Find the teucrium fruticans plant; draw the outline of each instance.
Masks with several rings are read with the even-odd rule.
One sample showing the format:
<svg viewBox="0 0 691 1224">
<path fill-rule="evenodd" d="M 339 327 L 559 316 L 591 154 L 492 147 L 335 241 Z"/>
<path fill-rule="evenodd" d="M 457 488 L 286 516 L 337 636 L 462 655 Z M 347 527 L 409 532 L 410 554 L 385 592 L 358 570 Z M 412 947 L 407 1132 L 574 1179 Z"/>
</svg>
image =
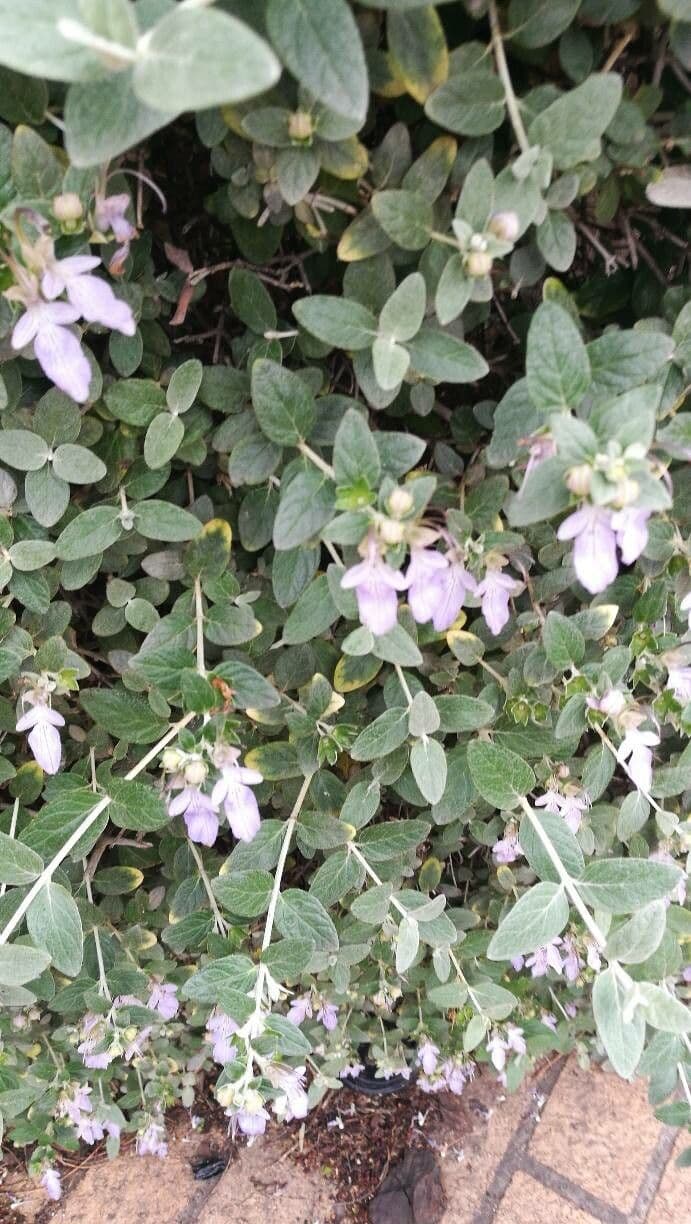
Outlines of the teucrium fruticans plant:
<svg viewBox="0 0 691 1224">
<path fill-rule="evenodd" d="M 661 1119 L 690 1124 L 689 910 L 684 906 L 691 784 L 691 584 L 688 385 L 691 366 L 691 310 L 684 250 L 689 193 L 686 81 L 690 27 L 677 3 L 622 0 L 601 20 L 598 3 L 474 0 L 421 7 L 407 0 L 260 0 L 256 4 L 160 0 L 0 0 L 0 336 L 0 728 L 0 1026 L 0 1116 L 52 1198 L 60 1195 L 57 1151 L 134 1131 L 140 1153 L 166 1155 L 164 1108 L 213 1088 L 237 1130 L 256 1136 L 271 1115 L 296 1118 L 371 1061 L 381 1076 L 416 1070 L 423 1088 L 460 1092 L 478 1063 L 489 1061 L 511 1089 L 550 1050 L 606 1059 L 621 1076 L 645 1075 Z"/>
</svg>

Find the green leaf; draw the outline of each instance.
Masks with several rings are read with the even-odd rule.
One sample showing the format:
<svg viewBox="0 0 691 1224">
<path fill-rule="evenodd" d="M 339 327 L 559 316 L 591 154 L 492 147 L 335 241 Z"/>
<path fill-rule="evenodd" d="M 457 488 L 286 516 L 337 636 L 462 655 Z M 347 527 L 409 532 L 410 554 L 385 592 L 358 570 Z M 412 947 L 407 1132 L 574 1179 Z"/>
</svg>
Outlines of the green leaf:
<svg viewBox="0 0 691 1224">
<path fill-rule="evenodd" d="M 348 893 L 360 887 L 364 879 L 364 869 L 354 856 L 348 853 L 347 849 L 338 849 L 327 857 L 313 876 L 309 891 L 328 907 L 340 902 Z"/>
<path fill-rule="evenodd" d="M 568 169 L 583 161 L 594 161 L 600 154 L 600 139 L 614 116 L 622 97 L 622 78 L 616 73 L 598 73 L 590 76 L 587 80 L 552 103 L 534 119 L 528 130 L 530 142 L 546 149 L 553 155 L 555 166 L 559 169 Z"/>
<path fill-rule="evenodd" d="M 30 884 L 40 876 L 44 866 L 42 858 L 31 849 L 4 833 L 0 833 L 0 882 L 15 885 Z"/>
<path fill-rule="evenodd" d="M 72 978 L 78 975 L 83 961 L 83 933 L 79 911 L 70 893 L 59 884 L 50 881 L 41 890 L 27 911 L 27 926 L 33 942 L 48 953 L 56 969 Z"/>
<path fill-rule="evenodd" d="M 325 344 L 353 351 L 370 347 L 377 333 L 377 321 L 373 313 L 358 302 L 350 299 L 324 295 L 314 295 L 299 300 L 293 304 L 293 313 L 300 326 Z"/>
<path fill-rule="evenodd" d="M 318 471 L 312 468 L 304 472 L 298 473 L 281 492 L 281 497 L 273 528 L 273 542 L 276 550 L 285 550 L 297 547 L 317 535 L 333 515 L 335 498 L 333 485 Z"/>
<path fill-rule="evenodd" d="M 323 574 L 316 577 L 301 595 L 286 620 L 283 632 L 283 641 L 287 644 L 294 645 L 310 641 L 326 631 L 338 617 L 338 610 L 330 595 L 328 577 Z"/>
<path fill-rule="evenodd" d="M 559 613 L 553 611 L 548 613 L 542 632 L 543 645 L 548 659 L 558 670 L 565 671 L 570 667 L 581 663 L 585 653 L 585 640 L 581 632 L 572 620 Z"/>
<path fill-rule="evenodd" d="M 214 674 L 227 682 L 233 691 L 233 703 L 240 708 L 268 709 L 280 705 L 280 695 L 272 685 L 252 667 L 238 660 L 229 660 L 214 667 Z"/>
<path fill-rule="evenodd" d="M 646 1022 L 654 1028 L 667 1032 L 682 1034 L 691 1031 L 691 1010 L 686 1003 L 677 998 L 664 987 L 646 982 L 638 984 L 638 993 L 643 996 L 644 1017 Z"/>
<path fill-rule="evenodd" d="M 44 805 L 40 812 L 20 834 L 21 841 L 39 854 L 46 861 L 59 851 L 69 837 L 73 835 L 98 801 L 92 790 L 80 787 L 59 795 Z M 99 838 L 108 822 L 108 812 L 106 808 L 91 824 L 72 850 L 70 857 L 75 861 L 85 856 Z"/>
<path fill-rule="evenodd" d="M 338 950 L 339 942 L 336 929 L 328 913 L 320 901 L 314 896 L 298 889 L 288 889 L 280 894 L 276 909 L 276 928 L 287 938 L 307 939 L 312 941 L 317 951 L 334 952 Z"/>
<path fill-rule="evenodd" d="M 245 762 L 248 768 L 258 769 L 267 781 L 278 781 L 302 776 L 302 770 L 299 764 L 296 751 L 292 744 L 282 741 L 274 741 L 259 746 L 248 753 L 245 758 Z"/>
<path fill-rule="evenodd" d="M 575 257 L 577 242 L 577 236 L 574 224 L 563 212 L 549 209 L 544 221 L 536 227 L 535 235 L 538 248 L 549 266 L 555 270 L 563 272 L 569 269 Z"/>
<path fill-rule="evenodd" d="M 164 412 L 157 415 L 149 424 L 145 438 L 143 451 L 146 464 L 150 469 L 154 470 L 164 467 L 171 460 L 178 450 L 185 436 L 185 427 L 181 419 L 169 412 Z"/>
<path fill-rule="evenodd" d="M 412 191 L 395 189 L 376 192 L 372 198 L 371 206 L 376 220 L 390 239 L 405 250 L 420 250 L 429 243 L 434 223 L 432 204 L 421 195 Z"/>
<path fill-rule="evenodd" d="M 165 111 L 173 98 L 178 111 L 197 110 L 240 101 L 263 92 L 276 83 L 280 74 L 280 65 L 269 47 L 253 30 L 237 19 L 216 9 L 176 7 L 159 20 L 150 32 L 144 53 L 139 55 L 134 68 L 133 85 L 137 96 L 151 108 Z"/>
<path fill-rule="evenodd" d="M 20 986 L 38 977 L 47 967 L 50 963 L 50 955 L 44 950 L 14 943 L 0 946 L 0 984 L 11 987 Z"/>
<path fill-rule="evenodd" d="M 472 382 L 484 377 L 488 372 L 489 368 L 485 360 L 474 347 L 447 333 L 424 327 L 406 346 L 410 355 L 412 368 L 418 373 L 431 379 L 436 382 L 465 383 Z"/>
<path fill-rule="evenodd" d="M 430 988 L 427 992 L 427 998 L 438 1008 L 443 1010 L 456 1009 L 463 1007 L 468 997 L 468 988 L 459 980 L 455 980 Z"/>
<path fill-rule="evenodd" d="M 281 939 L 271 944 L 262 954 L 262 963 L 265 964 L 274 979 L 280 982 L 296 978 L 306 970 L 315 949 L 315 943 L 310 939 Z"/>
<path fill-rule="evenodd" d="M 71 483 L 82 484 L 94 483 L 103 479 L 107 473 L 106 465 L 98 457 L 85 447 L 69 443 L 65 443 L 57 447 L 53 456 L 53 469 L 56 476 Z"/>
<path fill-rule="evenodd" d="M 406 341 L 412 339 L 418 332 L 424 317 L 426 305 L 426 288 L 423 276 L 419 273 L 412 273 L 403 280 L 385 304 L 379 316 L 379 334 L 392 338 L 397 341 Z"/>
<path fill-rule="evenodd" d="M 487 979 L 477 982 L 473 982 L 471 1000 L 472 1006 L 481 1008 L 481 1013 L 496 1021 L 501 1021 L 507 1018 L 516 1006 L 517 998 L 510 991 Z"/>
<path fill-rule="evenodd" d="M 492 722 L 495 716 L 493 707 L 487 702 L 480 699 L 458 694 L 460 695 L 445 695 L 435 698 L 435 702 L 440 718 L 440 729 L 446 733 L 452 732 L 459 733 L 475 730 Z"/>
<path fill-rule="evenodd" d="M 369 98 L 367 69 L 359 30 L 349 6 L 344 0 L 295 0 L 288 6 L 281 0 L 269 0 L 266 17 L 268 32 L 274 46 L 285 64 L 301 85 L 332 110 L 360 124 L 364 121 Z"/>
<path fill-rule="evenodd" d="M 604 1046 L 608 1058 L 617 1074 L 628 1080 L 632 1077 L 640 1060 L 645 1040 L 645 1021 L 643 1013 L 639 1010 L 629 1019 L 625 1019 L 626 997 L 633 983 L 614 966 L 610 966 L 596 977 L 592 992 L 593 1011 L 598 1034 Z"/>
<path fill-rule="evenodd" d="M 39 435 L 28 430 L 16 429 L 0 430 L 0 459 L 19 470 L 26 471 L 34 471 L 42 468 L 48 459 L 50 449 L 47 442 Z"/>
<path fill-rule="evenodd" d="M 338 428 L 334 442 L 333 463 L 337 485 L 344 486 L 353 485 L 364 479 L 372 490 L 377 488 L 381 473 L 381 462 L 374 436 L 362 414 L 354 408 L 348 408 L 344 415 Z"/>
<path fill-rule="evenodd" d="M 588 354 L 579 332 L 570 315 L 560 306 L 553 302 L 543 302 L 533 316 L 528 335 L 526 362 L 527 383 L 532 400 L 542 412 L 570 410 L 576 407 L 587 390 L 591 377 Z"/>
<path fill-rule="evenodd" d="M 498 77 L 484 68 L 464 68 L 459 71 L 451 71 L 450 78 L 429 96 L 425 104 L 425 114 L 438 125 L 452 132 L 468 136 L 480 136 L 489 134 L 501 126 L 505 115 L 504 90 Z"/>
<path fill-rule="evenodd" d="M 96 724 L 115 737 L 129 743 L 142 744 L 152 743 L 163 735 L 168 724 L 154 713 L 146 700 L 121 688 L 109 689 L 93 689 L 84 691 L 80 695 L 81 704 L 87 714 Z"/>
<path fill-rule="evenodd" d="M 618 395 L 655 377 L 670 359 L 674 350 L 673 338 L 660 332 L 635 329 L 627 330 L 609 330 L 587 346 L 593 380 L 591 391 L 594 395 L 605 396 Z"/>
<path fill-rule="evenodd" d="M 16 128 L 13 139 L 11 160 L 13 181 L 21 197 L 50 197 L 60 190 L 64 171 L 63 164 L 52 147 L 31 127 L 20 125 Z"/>
<path fill-rule="evenodd" d="M 252 400 L 257 420 L 262 431 L 270 440 L 281 446 L 295 446 L 308 436 L 316 418 L 316 408 L 313 396 L 302 378 L 273 361 L 266 359 L 261 359 L 254 362 L 252 369 Z"/>
<path fill-rule="evenodd" d="M 658 900 L 646 905 L 615 930 L 610 932 L 607 941 L 606 953 L 609 960 L 615 959 L 624 963 L 641 963 L 654 953 L 661 943 L 667 925 L 667 908 L 664 900 Z"/>
<path fill-rule="evenodd" d="M 585 866 L 583 854 L 577 840 L 560 815 L 544 810 L 537 811 L 533 809 L 533 820 L 524 814 L 521 819 L 519 837 L 520 845 L 527 860 L 535 872 L 541 879 L 558 883 L 560 878 L 558 872 L 539 837 L 534 826 L 534 821 L 542 828 L 555 850 L 564 867 L 572 878 L 578 879 L 582 876 Z"/>
<path fill-rule="evenodd" d="M 373 925 L 381 925 L 386 918 L 389 911 L 391 897 L 393 889 L 391 884 L 386 883 L 378 886 L 371 887 L 354 899 L 351 905 L 351 912 L 359 921 Z"/>
<path fill-rule="evenodd" d="M 444 29 L 435 8 L 428 4 L 409 13 L 391 12 L 387 20 L 387 32 L 389 52 L 393 59 L 396 77 L 402 80 L 408 93 L 422 106 L 430 93 L 445 81 L 448 74 L 449 58 Z"/>
<path fill-rule="evenodd" d="M 129 425 L 146 427 L 159 412 L 165 411 L 167 404 L 165 393 L 158 383 L 147 379 L 132 379 L 114 382 L 106 391 L 104 397 L 107 408 L 113 416 Z"/>
<path fill-rule="evenodd" d="M 231 872 L 215 879 L 212 884 L 214 894 L 224 907 L 234 914 L 252 918 L 257 917 L 267 910 L 273 885 L 273 878 L 268 872 L 259 870 L 248 870 Z"/>
<path fill-rule="evenodd" d="M 56 542 L 56 554 L 62 561 L 75 561 L 101 553 L 119 539 L 123 531 L 118 508 L 110 506 L 96 506 L 77 515 L 61 532 Z"/>
<path fill-rule="evenodd" d="M 350 750 L 351 759 L 358 761 L 369 761 L 385 756 L 392 752 L 404 742 L 408 735 L 408 709 L 403 707 L 395 707 L 387 710 L 361 731 Z"/>
<path fill-rule="evenodd" d="M 110 867 L 97 872 L 93 880 L 93 886 L 97 891 L 106 896 L 116 896 L 125 895 L 138 889 L 143 882 L 144 878 L 143 872 L 137 868 L 122 865 Z"/>
<path fill-rule="evenodd" d="M 196 536 L 201 529 L 201 523 L 195 515 L 170 502 L 152 499 L 135 504 L 133 508 L 136 529 L 147 538 L 167 542 L 179 542 L 189 540 Z"/>
<path fill-rule="evenodd" d="M 414 918 L 407 916 L 401 919 L 395 941 L 395 964 L 397 974 L 403 974 L 411 966 L 417 954 L 420 941 L 420 936 L 418 924 Z"/>
<path fill-rule="evenodd" d="M 429 822 L 409 818 L 404 820 L 390 820 L 383 823 L 365 828 L 359 837 L 360 848 L 369 862 L 382 862 L 415 849 L 426 839 L 430 829 Z"/>
<path fill-rule="evenodd" d="M 170 818 L 161 794 L 148 783 L 117 778 L 110 778 L 107 783 L 107 788 L 112 800 L 108 810 L 109 819 L 120 828 L 132 829 L 141 832 L 151 832 L 168 825 Z"/>
<path fill-rule="evenodd" d="M 656 900 L 667 898 L 674 890 L 683 876 L 679 868 L 647 859 L 632 858 L 624 859 L 600 859 L 589 864 L 579 884 L 579 890 L 586 902 L 596 908 L 607 910 L 612 913 L 631 913 Z"/>
<path fill-rule="evenodd" d="M 516 904 L 502 920 L 487 949 L 487 957 L 492 960 L 509 960 L 519 955 L 531 952 L 548 943 L 562 932 L 569 919 L 569 905 L 563 887 L 552 882 L 546 881 L 533 886 L 521 896 Z"/>
<path fill-rule="evenodd" d="M 186 916 L 164 928 L 161 934 L 162 941 L 174 952 L 179 954 L 191 950 L 197 950 L 201 947 L 213 928 L 213 917 L 210 911 L 197 911 Z"/>
<path fill-rule="evenodd" d="M 511 527 L 521 527 L 550 518 L 566 509 L 570 502 L 570 493 L 564 481 L 566 463 L 558 457 L 551 457 L 538 464 L 524 481 L 519 492 L 510 499 L 508 510 L 508 519 Z"/>
<path fill-rule="evenodd" d="M 275 329 L 277 325 L 276 309 L 270 294 L 258 276 L 249 269 L 234 266 L 229 275 L 229 289 L 231 305 L 236 315 L 252 331 L 262 336 L 266 331 Z"/>
<path fill-rule="evenodd" d="M 58 21 L 62 18 L 83 22 L 79 0 L 25 0 L 20 9 L 14 0 L 0 0 L 0 26 L 3 32 L 1 62 L 20 72 L 59 81 L 81 80 L 105 75 L 104 69 L 90 52 L 77 43 L 63 37 L 58 31 Z"/>
<path fill-rule="evenodd" d="M 422 794 L 429 804 L 439 803 L 446 789 L 447 765 L 444 747 L 439 741 L 428 737 L 424 737 L 415 741 L 411 750 L 410 763 L 414 778 Z"/>
<path fill-rule="evenodd" d="M 580 0 L 511 0 L 508 12 L 507 28 L 515 32 L 512 39 L 521 46 L 530 49 L 546 46 L 568 29 L 575 17 L 580 5 Z"/>
<path fill-rule="evenodd" d="M 68 89 L 64 113 L 66 150 L 73 166 L 81 168 L 96 166 L 109 161 L 142 142 L 149 136 L 172 121 L 178 112 L 174 110 L 161 111 L 148 106 L 134 93 L 132 69 L 126 69 L 95 81 L 75 83 Z M 118 372 L 125 373 L 118 365 Z"/>
<path fill-rule="evenodd" d="M 410 365 L 410 357 L 406 349 L 396 343 L 393 339 L 386 337 L 377 337 L 373 343 L 372 352 L 372 360 L 374 373 L 376 381 L 381 388 L 386 391 L 393 391 L 398 388 L 406 374 Z"/>
<path fill-rule="evenodd" d="M 484 799 L 493 806 L 501 810 L 511 810 L 516 807 L 521 797 L 526 796 L 535 785 L 535 776 L 532 769 L 515 753 L 490 742 L 481 740 L 472 740 L 468 746 L 468 765 L 472 779 L 477 789 Z"/>
<path fill-rule="evenodd" d="M 22 540 L 12 545 L 9 550 L 9 558 L 14 569 L 25 572 L 29 572 L 46 567 L 55 559 L 55 547 L 50 541 L 36 540 Z"/>
</svg>

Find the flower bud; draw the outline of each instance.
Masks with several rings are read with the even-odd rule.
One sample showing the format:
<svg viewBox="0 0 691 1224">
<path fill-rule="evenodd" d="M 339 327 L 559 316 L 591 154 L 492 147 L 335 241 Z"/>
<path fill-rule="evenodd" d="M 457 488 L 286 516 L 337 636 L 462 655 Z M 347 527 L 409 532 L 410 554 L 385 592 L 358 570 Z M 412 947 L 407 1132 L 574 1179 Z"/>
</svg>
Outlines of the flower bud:
<svg viewBox="0 0 691 1224">
<path fill-rule="evenodd" d="M 511 243 L 515 242 L 519 234 L 520 224 L 518 216 L 513 210 L 496 212 L 491 218 L 488 227 L 489 232 L 499 239 Z"/>
<path fill-rule="evenodd" d="M 493 261 L 492 257 L 489 253 L 482 251 L 471 251 L 466 260 L 466 269 L 469 276 L 477 278 L 486 276 L 490 273 Z"/>
<path fill-rule="evenodd" d="M 52 204 L 52 210 L 53 214 L 58 221 L 65 224 L 73 224 L 81 220 L 83 213 L 83 207 L 79 196 L 73 192 L 65 192 L 54 197 Z"/>
<path fill-rule="evenodd" d="M 225 1108 L 229 1107 L 233 1104 L 235 1093 L 235 1085 L 227 1083 L 216 1089 L 216 1098 L 221 1106 Z"/>
<path fill-rule="evenodd" d="M 396 488 L 389 496 L 386 503 L 388 512 L 395 518 L 401 518 L 410 512 L 414 504 L 414 500 L 409 491 L 403 488 Z"/>
<path fill-rule="evenodd" d="M 569 491 L 578 496 L 587 496 L 590 491 L 592 480 L 592 470 L 589 464 L 580 464 L 571 468 L 567 473 L 565 482 Z"/>
<path fill-rule="evenodd" d="M 164 770 L 168 772 L 176 772 L 180 767 L 183 759 L 179 751 L 174 748 L 167 748 L 163 753 L 161 759 L 161 763 Z"/>
<path fill-rule="evenodd" d="M 389 545 L 396 545 L 402 542 L 404 532 L 404 527 L 402 523 L 397 520 L 386 518 L 382 518 L 378 524 L 379 534 L 383 542 Z"/>
<path fill-rule="evenodd" d="M 618 481 L 616 488 L 615 502 L 618 507 L 623 507 L 628 506 L 635 502 L 640 492 L 640 487 L 637 481 L 628 477 L 626 477 Z"/>
<path fill-rule="evenodd" d="M 206 778 L 208 770 L 206 764 L 201 760 L 197 759 L 193 759 L 185 766 L 184 773 L 185 782 L 191 786 L 198 786 L 202 785 Z"/>
<path fill-rule="evenodd" d="M 288 133 L 291 140 L 302 142 L 310 140 L 313 134 L 313 123 L 311 115 L 307 112 L 299 110 L 290 115 L 288 123 Z"/>
</svg>

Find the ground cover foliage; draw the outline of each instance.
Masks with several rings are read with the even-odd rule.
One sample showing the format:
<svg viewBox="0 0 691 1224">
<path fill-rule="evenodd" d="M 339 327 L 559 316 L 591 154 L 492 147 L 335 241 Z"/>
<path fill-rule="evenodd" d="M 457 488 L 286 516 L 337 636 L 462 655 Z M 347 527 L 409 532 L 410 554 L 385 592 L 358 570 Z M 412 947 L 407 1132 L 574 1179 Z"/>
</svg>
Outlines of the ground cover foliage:
<svg viewBox="0 0 691 1224">
<path fill-rule="evenodd" d="M 651 1103 L 665 1122 L 691 1123 L 687 870 L 691 781 L 691 431 L 686 403 L 691 365 L 691 309 L 688 277 L 691 15 L 687 0 L 459 0 L 422 7 L 410 0 L 23 0 L 0 0 L 0 787 L 0 1110 L 6 1133 L 52 1198 L 60 1197 L 59 1153 L 136 1132 L 139 1152 L 165 1156 L 165 1108 L 213 1089 L 236 1131 L 256 1137 L 271 1117 L 298 1118 L 349 1077 L 415 1075 L 425 1090 L 460 1092 L 482 1062 L 514 1089 L 544 1054 L 573 1050 L 649 1080 Z"/>
</svg>

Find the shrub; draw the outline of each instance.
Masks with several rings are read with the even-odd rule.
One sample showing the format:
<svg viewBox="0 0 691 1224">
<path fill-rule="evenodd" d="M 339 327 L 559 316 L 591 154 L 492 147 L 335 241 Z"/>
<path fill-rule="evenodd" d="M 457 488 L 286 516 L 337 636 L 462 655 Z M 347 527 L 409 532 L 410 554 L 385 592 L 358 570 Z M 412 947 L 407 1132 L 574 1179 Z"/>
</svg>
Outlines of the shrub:
<svg viewBox="0 0 691 1224">
<path fill-rule="evenodd" d="M 56 1150 L 136 1131 L 139 1152 L 165 1155 L 165 1107 L 193 1103 L 205 1072 L 235 1129 L 254 1137 L 272 1114 L 291 1120 L 370 1063 L 380 1077 L 417 1074 L 424 1089 L 460 1091 L 479 1063 L 491 1063 L 511 1090 L 548 1051 L 606 1058 L 621 1076 L 645 1075 L 661 1119 L 691 1121 L 685 857 L 689 850 L 691 683 L 689 502 L 691 319 L 686 265 L 689 31 L 680 2 L 480 0 L 416 7 L 415 0 L 223 0 L 0 0 L 1 456 L 0 839 L 0 1114 L 51 1198 L 60 1195 Z"/>
</svg>

